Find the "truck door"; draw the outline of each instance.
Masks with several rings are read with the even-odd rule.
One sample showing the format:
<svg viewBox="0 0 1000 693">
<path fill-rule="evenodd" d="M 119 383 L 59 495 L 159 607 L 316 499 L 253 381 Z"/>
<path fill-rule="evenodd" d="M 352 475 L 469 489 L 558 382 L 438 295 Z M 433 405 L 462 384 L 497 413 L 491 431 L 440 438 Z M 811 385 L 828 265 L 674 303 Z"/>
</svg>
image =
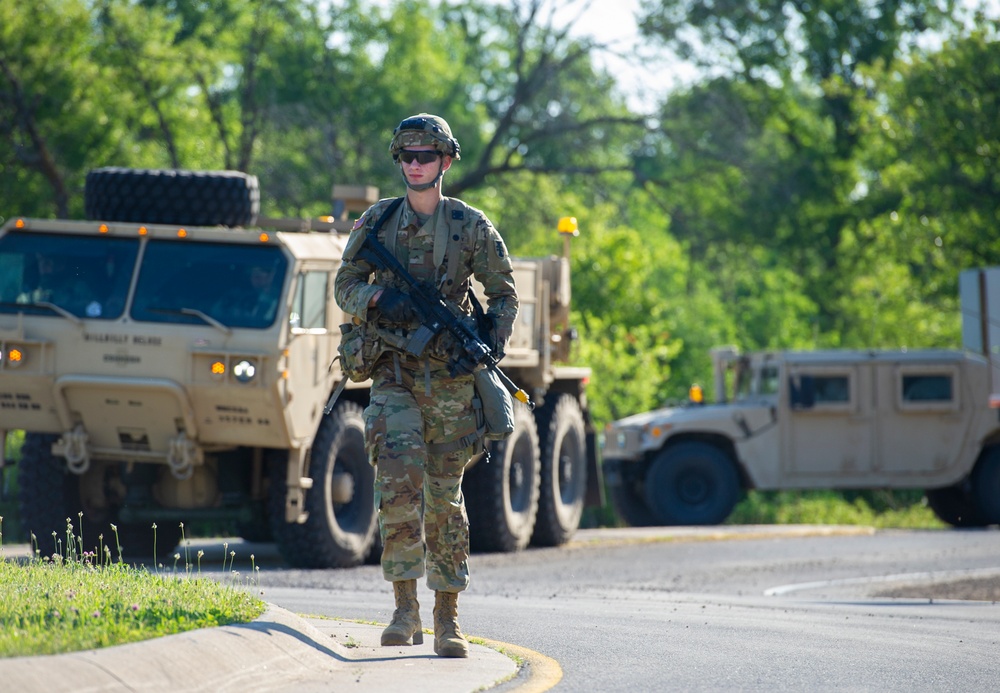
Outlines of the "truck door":
<svg viewBox="0 0 1000 693">
<path fill-rule="evenodd" d="M 289 319 L 291 334 L 287 351 L 288 388 L 292 395 L 286 407 L 287 417 L 293 429 L 293 438 L 300 440 L 314 435 L 317 422 L 330 391 L 333 378 L 329 367 L 336 354 L 336 343 L 339 336 L 339 327 L 331 324 L 330 312 L 340 315 L 339 309 L 332 305 L 331 297 L 333 272 L 327 268 L 301 271 L 295 278 Z"/>
<path fill-rule="evenodd" d="M 851 479 L 866 474 L 872 466 L 874 428 L 871 401 L 871 367 L 860 364 L 839 365 L 794 365 L 790 367 L 784 397 L 789 406 L 783 429 L 783 468 L 787 479 L 800 479 L 803 486 L 849 483 Z"/>
<path fill-rule="evenodd" d="M 962 401 L 959 368 L 956 364 L 940 363 L 910 364 L 882 363 L 877 368 L 877 451 L 874 467 L 889 478 L 917 477 L 943 471 L 957 463 L 973 417 L 964 415 L 963 408 L 970 404 Z"/>
</svg>

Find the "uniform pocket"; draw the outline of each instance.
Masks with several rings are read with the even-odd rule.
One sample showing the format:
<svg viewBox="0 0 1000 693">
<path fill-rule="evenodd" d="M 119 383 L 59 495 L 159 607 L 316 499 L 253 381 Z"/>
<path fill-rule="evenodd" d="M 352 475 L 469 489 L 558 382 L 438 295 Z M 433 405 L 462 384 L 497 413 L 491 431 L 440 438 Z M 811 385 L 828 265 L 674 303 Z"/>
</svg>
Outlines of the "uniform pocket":
<svg viewBox="0 0 1000 693">
<path fill-rule="evenodd" d="M 385 406 L 388 398 L 384 396 L 377 396 L 372 398 L 369 404 L 364 411 L 363 416 L 365 424 L 365 436 L 366 450 L 371 466 L 376 466 L 381 448 L 384 444 L 386 431 Z"/>
</svg>

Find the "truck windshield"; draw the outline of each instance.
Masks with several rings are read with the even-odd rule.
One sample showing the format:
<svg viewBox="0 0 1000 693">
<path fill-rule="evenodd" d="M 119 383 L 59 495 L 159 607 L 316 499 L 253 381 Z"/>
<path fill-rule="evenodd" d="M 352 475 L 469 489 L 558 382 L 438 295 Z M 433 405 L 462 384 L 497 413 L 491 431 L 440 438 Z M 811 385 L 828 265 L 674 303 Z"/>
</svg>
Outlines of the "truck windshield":
<svg viewBox="0 0 1000 693">
<path fill-rule="evenodd" d="M 80 318 L 112 320 L 120 317 L 124 309 L 138 249 L 138 239 L 95 236 L 41 234 L 19 231 L 13 231 L 0 238 L 0 313 L 22 313 L 58 317 L 67 313 Z"/>
<path fill-rule="evenodd" d="M 149 322 L 193 324 L 205 324 L 204 315 L 228 327 L 255 328 L 263 329 L 272 325 L 277 315 L 288 262 L 278 246 L 230 244 L 150 239 L 142 259 L 137 287 L 130 314 L 134 320 Z"/>
</svg>

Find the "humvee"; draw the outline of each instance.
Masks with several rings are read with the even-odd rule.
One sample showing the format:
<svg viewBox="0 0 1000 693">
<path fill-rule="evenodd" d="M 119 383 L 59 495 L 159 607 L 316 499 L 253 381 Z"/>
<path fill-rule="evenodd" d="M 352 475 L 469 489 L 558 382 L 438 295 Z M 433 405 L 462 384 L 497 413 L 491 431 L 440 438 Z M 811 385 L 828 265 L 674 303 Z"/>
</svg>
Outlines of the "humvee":
<svg viewBox="0 0 1000 693">
<path fill-rule="evenodd" d="M 0 230 L 0 443 L 14 428 L 26 431 L 18 473 L 22 521 L 40 542 L 65 535 L 67 518 L 82 523 L 88 547 L 101 533 L 112 547 L 111 523 L 126 554 L 148 555 L 151 548 L 172 549 L 181 537 L 182 523 L 226 522 L 247 540 L 274 541 L 291 565 L 316 568 L 352 566 L 378 556 L 377 515 L 373 500 L 374 472 L 364 451 L 362 411 L 368 400 L 368 383 L 349 383 L 328 416 L 323 407 L 343 376 L 336 361 L 341 325 L 351 320 L 332 301 L 332 287 L 351 225 L 350 217 L 377 200 L 378 190 L 364 186 L 335 186 L 334 216 L 320 220 L 261 218 L 257 178 L 237 172 L 162 171 L 109 168 L 89 172 L 85 192 L 88 221 L 12 218 Z M 474 549 L 500 551 L 565 543 L 577 528 L 585 503 L 600 502 L 601 480 L 586 395 L 587 369 L 561 365 L 570 349 L 568 260 L 564 257 L 515 260 L 515 277 L 523 307 L 502 367 L 537 403 L 535 410 L 518 409 L 516 432 L 468 469 L 465 484 Z"/>
<path fill-rule="evenodd" d="M 744 490 L 904 488 L 924 489 L 928 503 L 941 520 L 956 526 L 981 526 L 1000 522 L 1000 424 L 996 383 L 1000 383 L 992 355 L 997 351 L 999 323 L 989 311 L 1000 309 L 1000 269 L 963 271 L 960 281 L 963 310 L 963 350 L 836 351 L 780 351 L 742 354 L 732 346 L 712 350 L 715 405 L 694 403 L 630 416 L 607 425 L 603 446 L 603 467 L 608 490 L 620 518 L 633 526 L 719 524 L 727 518 Z"/>
</svg>

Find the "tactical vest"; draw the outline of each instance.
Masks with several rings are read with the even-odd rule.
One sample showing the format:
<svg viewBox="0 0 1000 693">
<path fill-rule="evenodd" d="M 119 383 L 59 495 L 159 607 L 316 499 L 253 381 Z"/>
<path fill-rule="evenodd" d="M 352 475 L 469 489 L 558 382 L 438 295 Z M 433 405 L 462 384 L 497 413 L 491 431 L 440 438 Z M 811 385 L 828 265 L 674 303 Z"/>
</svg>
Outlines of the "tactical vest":
<svg viewBox="0 0 1000 693">
<path fill-rule="evenodd" d="M 379 229 L 378 238 L 397 258 L 418 281 L 427 281 L 440 291 L 444 297 L 468 312 L 470 308 L 467 297 L 470 286 L 468 277 L 463 281 L 458 280 L 464 260 L 463 239 L 467 247 L 473 248 L 475 239 L 469 237 L 475 230 L 478 212 L 459 199 L 444 197 L 433 214 L 420 228 L 409 230 L 405 243 L 400 247 L 400 225 L 404 205 L 400 205 Z M 410 329 L 390 329 L 377 326 L 376 330 L 384 346 L 400 353 L 408 340 Z M 454 345 L 451 335 L 444 331 L 428 347 L 428 356 L 445 361 L 451 356 Z M 370 210 L 365 229 L 370 228 L 393 200 L 385 199 L 375 204 Z M 379 284 L 393 285 L 398 289 L 407 290 L 401 282 L 395 282 L 378 270 L 375 281 Z M 344 258 L 351 260 L 357 250 L 351 244 L 345 249 Z M 364 240 L 364 233 L 358 233 L 353 240 L 360 242 Z"/>
</svg>

